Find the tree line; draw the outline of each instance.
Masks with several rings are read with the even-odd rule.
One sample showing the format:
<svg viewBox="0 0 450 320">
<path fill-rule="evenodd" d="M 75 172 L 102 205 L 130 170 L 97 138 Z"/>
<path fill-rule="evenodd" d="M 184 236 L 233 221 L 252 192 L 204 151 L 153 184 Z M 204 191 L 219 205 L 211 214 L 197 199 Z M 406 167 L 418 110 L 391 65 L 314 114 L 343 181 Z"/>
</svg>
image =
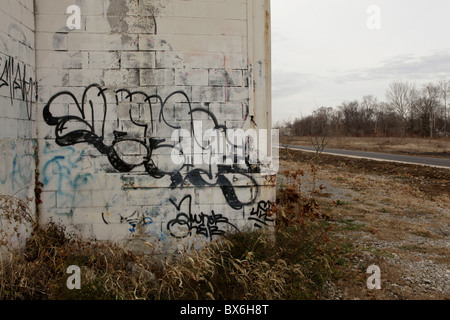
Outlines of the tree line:
<svg viewBox="0 0 450 320">
<path fill-rule="evenodd" d="M 301 117 L 278 126 L 282 134 L 301 136 L 326 136 L 330 135 L 359 136 L 395 136 L 436 137 L 449 136 L 450 126 L 450 109 L 448 105 L 450 98 L 450 80 L 441 80 L 435 82 L 431 82 L 418 86 L 410 82 L 398 81 L 392 82 L 386 90 L 386 101 L 380 101 L 375 97 L 371 95 L 364 96 L 361 100 L 346 101 L 335 107 L 319 107 L 310 115 Z"/>
</svg>

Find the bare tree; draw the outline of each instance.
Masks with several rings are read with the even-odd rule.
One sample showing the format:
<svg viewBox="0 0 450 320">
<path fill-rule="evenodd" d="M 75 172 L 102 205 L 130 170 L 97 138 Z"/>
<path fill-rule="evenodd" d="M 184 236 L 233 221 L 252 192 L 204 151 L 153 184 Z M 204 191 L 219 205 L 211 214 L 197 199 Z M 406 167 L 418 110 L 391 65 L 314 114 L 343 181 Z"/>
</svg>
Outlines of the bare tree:
<svg viewBox="0 0 450 320">
<path fill-rule="evenodd" d="M 439 107 L 440 103 L 441 89 L 440 91 L 439 85 L 430 82 L 424 85 L 423 86 L 419 106 L 421 113 L 421 119 L 424 125 L 429 127 L 427 130 L 430 137 L 433 138 L 435 134 L 436 128 L 436 121 L 437 111 Z"/>
<path fill-rule="evenodd" d="M 406 82 L 395 81 L 389 85 L 389 87 L 386 92 L 386 96 L 387 100 L 391 103 L 401 120 L 401 132 L 404 137 L 406 130 L 407 117 L 411 110 L 412 102 L 412 98 L 414 94 L 414 85 Z"/>
<path fill-rule="evenodd" d="M 286 152 L 290 157 L 289 148 L 292 144 L 295 134 L 293 126 L 293 123 L 288 121 L 283 121 L 282 123 L 278 122 L 275 127 L 275 128 L 279 130 L 280 136 L 284 143 L 284 147 Z"/>
<path fill-rule="evenodd" d="M 347 135 L 353 135 L 358 133 L 358 118 L 359 102 L 356 100 L 348 102 L 343 102 L 341 106 L 339 108 L 342 115 L 342 124 Z"/>
<path fill-rule="evenodd" d="M 365 134 L 374 134 L 376 131 L 376 113 L 377 107 L 379 103 L 376 97 L 371 95 L 364 96 L 360 106 L 361 119 Z"/>
<path fill-rule="evenodd" d="M 315 155 L 314 160 L 311 164 L 311 170 L 313 178 L 313 187 L 312 191 L 315 192 L 316 190 L 316 185 L 317 171 L 319 167 L 320 157 L 326 146 L 329 142 L 330 138 L 329 132 L 332 115 L 332 108 L 328 108 L 322 107 L 315 111 L 313 114 L 314 119 L 313 124 L 313 128 L 311 131 L 311 135 L 310 137 L 312 146 L 315 150 Z"/>
<path fill-rule="evenodd" d="M 448 100 L 450 97 L 450 80 L 446 79 L 444 79 L 439 81 L 440 94 L 441 98 L 443 101 L 443 118 L 444 124 L 442 130 L 446 136 L 448 133 Z"/>
<path fill-rule="evenodd" d="M 375 111 L 375 123 L 374 134 L 386 136 L 389 132 L 392 127 L 392 121 L 395 121 L 395 113 L 391 104 L 384 102 L 382 102 L 377 104 Z"/>
</svg>

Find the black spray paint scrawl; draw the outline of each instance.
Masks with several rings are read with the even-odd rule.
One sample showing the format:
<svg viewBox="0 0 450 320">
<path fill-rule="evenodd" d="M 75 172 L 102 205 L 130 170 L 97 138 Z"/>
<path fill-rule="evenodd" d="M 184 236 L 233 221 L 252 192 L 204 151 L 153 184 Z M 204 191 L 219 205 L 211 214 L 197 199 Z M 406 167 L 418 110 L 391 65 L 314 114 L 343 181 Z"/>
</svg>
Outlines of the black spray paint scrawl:
<svg viewBox="0 0 450 320">
<path fill-rule="evenodd" d="M 85 89 L 80 101 L 71 91 L 63 91 L 52 96 L 44 108 L 43 117 L 47 125 L 55 127 L 55 142 L 60 146 L 65 147 L 80 144 L 89 144 L 108 159 L 111 166 L 118 172 L 127 173 L 137 168 L 141 168 L 151 177 L 158 179 L 169 176 L 172 182 L 170 188 L 182 188 L 186 183 L 198 187 L 220 187 L 229 206 L 235 210 L 239 210 L 246 206 L 254 204 L 258 195 L 258 186 L 252 174 L 256 168 L 246 160 L 244 166 L 239 166 L 235 164 L 222 164 L 217 166 L 214 174 L 210 164 L 209 169 L 197 168 L 188 162 L 170 171 L 162 169 L 155 165 L 152 157 L 159 149 L 176 147 L 172 144 L 167 144 L 165 139 L 156 137 L 156 126 L 162 126 L 174 130 L 180 130 L 181 126 L 170 122 L 166 107 L 176 101 L 186 107 L 185 116 L 188 120 L 188 130 L 195 141 L 196 134 L 194 123 L 196 117 L 205 118 L 205 114 L 213 123 L 214 129 L 221 130 L 227 136 L 227 127 L 219 124 L 217 119 L 211 111 L 201 108 L 192 108 L 188 97 L 183 91 L 176 91 L 172 93 L 164 100 L 158 95 L 148 95 L 143 91 L 132 92 L 126 89 L 115 90 L 117 105 L 120 93 L 124 95 L 126 100 L 131 104 L 136 96 L 142 97 L 151 119 L 148 123 L 142 122 L 133 115 L 131 105 L 129 111 L 129 121 L 139 132 L 143 132 L 143 136 L 137 136 L 132 132 L 115 130 L 106 133 L 106 121 L 108 114 L 108 105 L 105 92 L 108 90 L 97 84 L 92 84 Z M 250 191 L 251 195 L 249 199 L 241 200 L 232 181 L 230 181 L 229 175 L 246 180 L 246 188 Z M 140 149 L 142 154 L 139 161 L 130 161 L 122 146 L 133 145 Z M 70 101 L 67 115 L 54 115 L 60 113 L 58 102 L 60 98 L 64 101 Z M 106 142 L 106 134 L 113 139 L 110 143 Z M 178 150 L 181 154 L 184 150 Z"/>
</svg>

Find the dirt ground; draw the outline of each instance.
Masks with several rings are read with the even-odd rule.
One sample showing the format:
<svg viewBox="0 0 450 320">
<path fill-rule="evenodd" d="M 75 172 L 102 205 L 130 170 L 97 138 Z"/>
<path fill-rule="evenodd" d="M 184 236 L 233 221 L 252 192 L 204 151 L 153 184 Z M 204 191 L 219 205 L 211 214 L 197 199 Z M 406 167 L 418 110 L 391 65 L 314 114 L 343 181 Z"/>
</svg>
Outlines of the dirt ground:
<svg viewBox="0 0 450 320">
<path fill-rule="evenodd" d="M 450 169 L 440 169 L 414 165 L 380 162 L 369 160 L 348 158 L 321 154 L 314 191 L 311 169 L 312 153 L 290 150 L 280 150 L 280 172 L 284 170 L 302 170 L 306 173 L 302 181 L 302 192 L 313 196 L 320 204 L 321 209 L 330 215 L 332 223 L 336 226 L 337 236 L 348 239 L 353 245 L 355 254 L 349 267 L 349 276 L 327 284 L 323 299 L 342 300 L 360 299 L 399 300 L 450 300 Z M 372 265 L 377 265 L 381 270 L 381 290 L 368 290 L 366 282 L 370 275 L 366 269 Z"/>
</svg>

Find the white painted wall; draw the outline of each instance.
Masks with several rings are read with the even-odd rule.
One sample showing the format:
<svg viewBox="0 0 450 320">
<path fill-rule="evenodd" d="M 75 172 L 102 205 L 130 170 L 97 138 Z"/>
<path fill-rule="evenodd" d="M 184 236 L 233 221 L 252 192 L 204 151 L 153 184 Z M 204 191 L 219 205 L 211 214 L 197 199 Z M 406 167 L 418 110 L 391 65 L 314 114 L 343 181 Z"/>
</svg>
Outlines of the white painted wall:
<svg viewBox="0 0 450 320">
<path fill-rule="evenodd" d="M 224 231 L 269 226 L 265 215 L 266 203 L 275 200 L 274 182 L 258 173 L 249 173 L 247 165 L 242 167 L 197 165 L 193 167 L 173 165 L 170 154 L 176 144 L 170 140 L 175 128 L 188 130 L 193 135 L 200 132 L 193 122 L 204 129 L 218 127 L 232 129 L 270 129 L 271 118 L 270 27 L 270 6 L 268 0 L 207 1 L 203 0 L 97 0 L 35 0 L 35 33 L 32 21 L 23 22 L 36 42 L 35 62 L 22 59 L 33 68 L 37 65 L 36 78 L 39 84 L 36 119 L 40 181 L 44 184 L 39 211 L 41 223 L 52 219 L 66 224 L 69 230 L 77 230 L 85 236 L 103 240 L 139 239 L 159 244 L 157 249 L 172 250 L 214 238 Z M 68 30 L 66 7 L 74 4 L 81 8 L 81 30 Z M 26 9 L 32 1 L 23 1 L 20 19 L 33 19 Z M 22 119 L 23 113 L 14 120 L 27 128 L 32 122 Z M 19 130 L 30 141 L 33 134 L 31 130 Z M 33 45 L 22 50 L 34 53 Z M 11 131 L 11 140 L 21 136 Z"/>
<path fill-rule="evenodd" d="M 24 207 L 27 214 L 34 214 L 34 186 L 35 164 L 35 127 L 34 123 L 36 106 L 35 45 L 34 9 L 32 0 L 4 0 L 0 6 L 0 231 L 0 241 L 4 240 L 12 247 L 23 244 L 28 232 L 26 224 L 16 223 L 16 218 L 22 216 L 20 207 Z"/>
</svg>

